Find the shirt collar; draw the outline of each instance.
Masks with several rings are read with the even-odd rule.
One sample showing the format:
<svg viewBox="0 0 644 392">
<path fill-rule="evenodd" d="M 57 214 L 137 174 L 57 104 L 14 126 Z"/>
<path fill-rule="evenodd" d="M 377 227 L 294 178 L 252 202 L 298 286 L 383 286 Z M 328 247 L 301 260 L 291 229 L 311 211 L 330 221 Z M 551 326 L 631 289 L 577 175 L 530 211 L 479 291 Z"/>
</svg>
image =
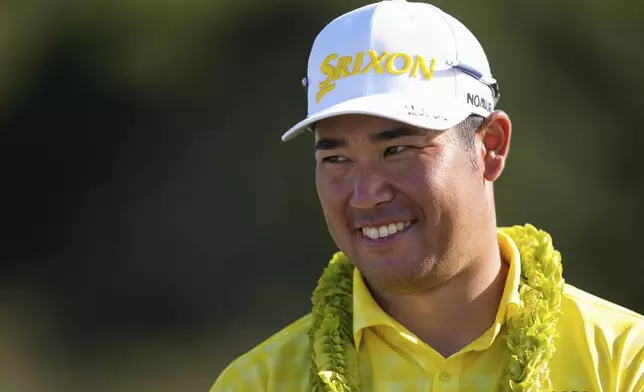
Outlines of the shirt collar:
<svg viewBox="0 0 644 392">
<path fill-rule="evenodd" d="M 486 346 L 490 346 L 502 326 L 516 311 L 520 303 L 519 290 L 521 263 L 519 249 L 509 236 L 497 229 L 497 236 L 502 260 L 507 263 L 509 267 L 505 286 L 496 317 L 495 326 L 490 330 L 491 334 L 482 344 Z M 387 325 L 399 329 L 399 323 L 386 313 L 382 309 L 373 298 L 361 274 L 356 267 L 354 271 L 353 288 L 353 332 L 356 348 L 360 347 L 363 331 L 367 328 L 379 325 Z"/>
</svg>

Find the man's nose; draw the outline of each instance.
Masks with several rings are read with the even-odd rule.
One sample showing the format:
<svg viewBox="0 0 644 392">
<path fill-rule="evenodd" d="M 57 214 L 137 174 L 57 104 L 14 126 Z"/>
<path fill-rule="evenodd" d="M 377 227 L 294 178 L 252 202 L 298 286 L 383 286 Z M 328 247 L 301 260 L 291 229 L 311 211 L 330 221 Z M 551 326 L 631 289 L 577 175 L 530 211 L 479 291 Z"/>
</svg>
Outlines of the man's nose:
<svg viewBox="0 0 644 392">
<path fill-rule="evenodd" d="M 369 209 L 373 208 L 379 204 L 391 201 L 394 197 L 394 193 L 392 188 L 382 176 L 374 170 L 370 169 L 365 169 L 357 173 L 354 179 L 353 192 L 350 202 L 351 206 L 358 209 Z"/>
</svg>

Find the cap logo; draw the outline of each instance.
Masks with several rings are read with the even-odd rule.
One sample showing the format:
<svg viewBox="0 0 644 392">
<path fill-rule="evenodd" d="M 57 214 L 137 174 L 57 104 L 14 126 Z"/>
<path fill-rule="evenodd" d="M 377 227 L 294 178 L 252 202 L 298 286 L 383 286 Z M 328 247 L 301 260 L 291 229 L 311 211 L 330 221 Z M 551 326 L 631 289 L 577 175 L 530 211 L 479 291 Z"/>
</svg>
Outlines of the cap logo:
<svg viewBox="0 0 644 392">
<path fill-rule="evenodd" d="M 478 108 L 482 108 L 491 114 L 492 110 L 492 103 L 491 101 L 484 98 L 482 98 L 478 95 L 477 94 L 467 93 L 466 99 L 467 103 L 474 106 Z"/>
<path fill-rule="evenodd" d="M 361 74 L 366 74 L 372 70 L 377 74 L 383 74 L 387 73 L 396 76 L 407 74 L 411 77 L 418 77 L 420 71 L 425 80 L 431 80 L 434 73 L 436 60 L 435 58 L 431 59 L 428 64 L 424 57 L 418 55 L 412 56 L 408 54 L 399 52 L 393 53 L 383 52 L 379 54 L 374 50 L 356 53 L 355 57 L 349 56 L 338 57 L 337 53 L 330 54 L 323 61 L 320 67 L 322 74 L 326 75 L 326 79 L 318 84 L 319 89 L 316 95 L 316 104 L 320 102 L 324 95 L 331 91 L 335 88 L 335 82 L 342 78 L 346 78 Z M 398 58 L 402 59 L 402 65 L 399 69 L 395 63 Z M 334 65 L 330 63 L 337 59 Z"/>
</svg>

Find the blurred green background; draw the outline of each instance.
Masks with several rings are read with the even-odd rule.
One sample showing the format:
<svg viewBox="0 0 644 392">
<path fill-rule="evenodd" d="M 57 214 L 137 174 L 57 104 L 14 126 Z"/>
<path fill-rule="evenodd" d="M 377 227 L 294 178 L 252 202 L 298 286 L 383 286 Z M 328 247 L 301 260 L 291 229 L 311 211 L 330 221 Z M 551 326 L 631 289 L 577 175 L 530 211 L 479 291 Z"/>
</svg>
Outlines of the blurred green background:
<svg viewBox="0 0 644 392">
<path fill-rule="evenodd" d="M 334 248 L 326 230 L 314 189 L 312 137 L 301 137 L 284 145 L 280 134 L 306 114 L 305 94 L 300 82 L 305 73 L 310 46 L 319 30 L 337 15 L 367 3 L 353 0 L 212 1 L 4 1 L 0 5 L 0 130 L 2 134 L 2 252 L 0 278 L 0 392 L 207 391 L 226 363 L 308 311 L 311 291 Z M 644 2 L 608 2 L 599 0 L 489 1 L 437 0 L 436 4 L 465 23 L 482 42 L 503 92 L 499 107 L 509 113 L 515 126 L 508 167 L 496 187 L 500 225 L 531 223 L 550 232 L 564 257 L 564 274 L 569 283 L 641 313 L 644 309 L 642 241 L 644 234 L 644 183 L 642 174 L 644 59 Z"/>
</svg>

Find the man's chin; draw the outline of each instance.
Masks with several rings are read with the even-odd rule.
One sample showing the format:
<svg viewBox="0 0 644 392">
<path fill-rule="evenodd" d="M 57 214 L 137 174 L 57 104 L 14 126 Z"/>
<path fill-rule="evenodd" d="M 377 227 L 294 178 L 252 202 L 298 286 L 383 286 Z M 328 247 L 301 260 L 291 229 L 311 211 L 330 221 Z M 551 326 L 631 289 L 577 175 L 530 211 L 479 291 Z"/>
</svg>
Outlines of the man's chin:
<svg viewBox="0 0 644 392">
<path fill-rule="evenodd" d="M 371 258 L 367 259 L 361 259 L 357 266 L 365 280 L 371 288 L 395 294 L 410 294 L 420 292 L 424 286 L 424 275 L 425 270 L 423 261 L 415 263 L 409 261 L 402 263 L 389 258 Z"/>
</svg>

